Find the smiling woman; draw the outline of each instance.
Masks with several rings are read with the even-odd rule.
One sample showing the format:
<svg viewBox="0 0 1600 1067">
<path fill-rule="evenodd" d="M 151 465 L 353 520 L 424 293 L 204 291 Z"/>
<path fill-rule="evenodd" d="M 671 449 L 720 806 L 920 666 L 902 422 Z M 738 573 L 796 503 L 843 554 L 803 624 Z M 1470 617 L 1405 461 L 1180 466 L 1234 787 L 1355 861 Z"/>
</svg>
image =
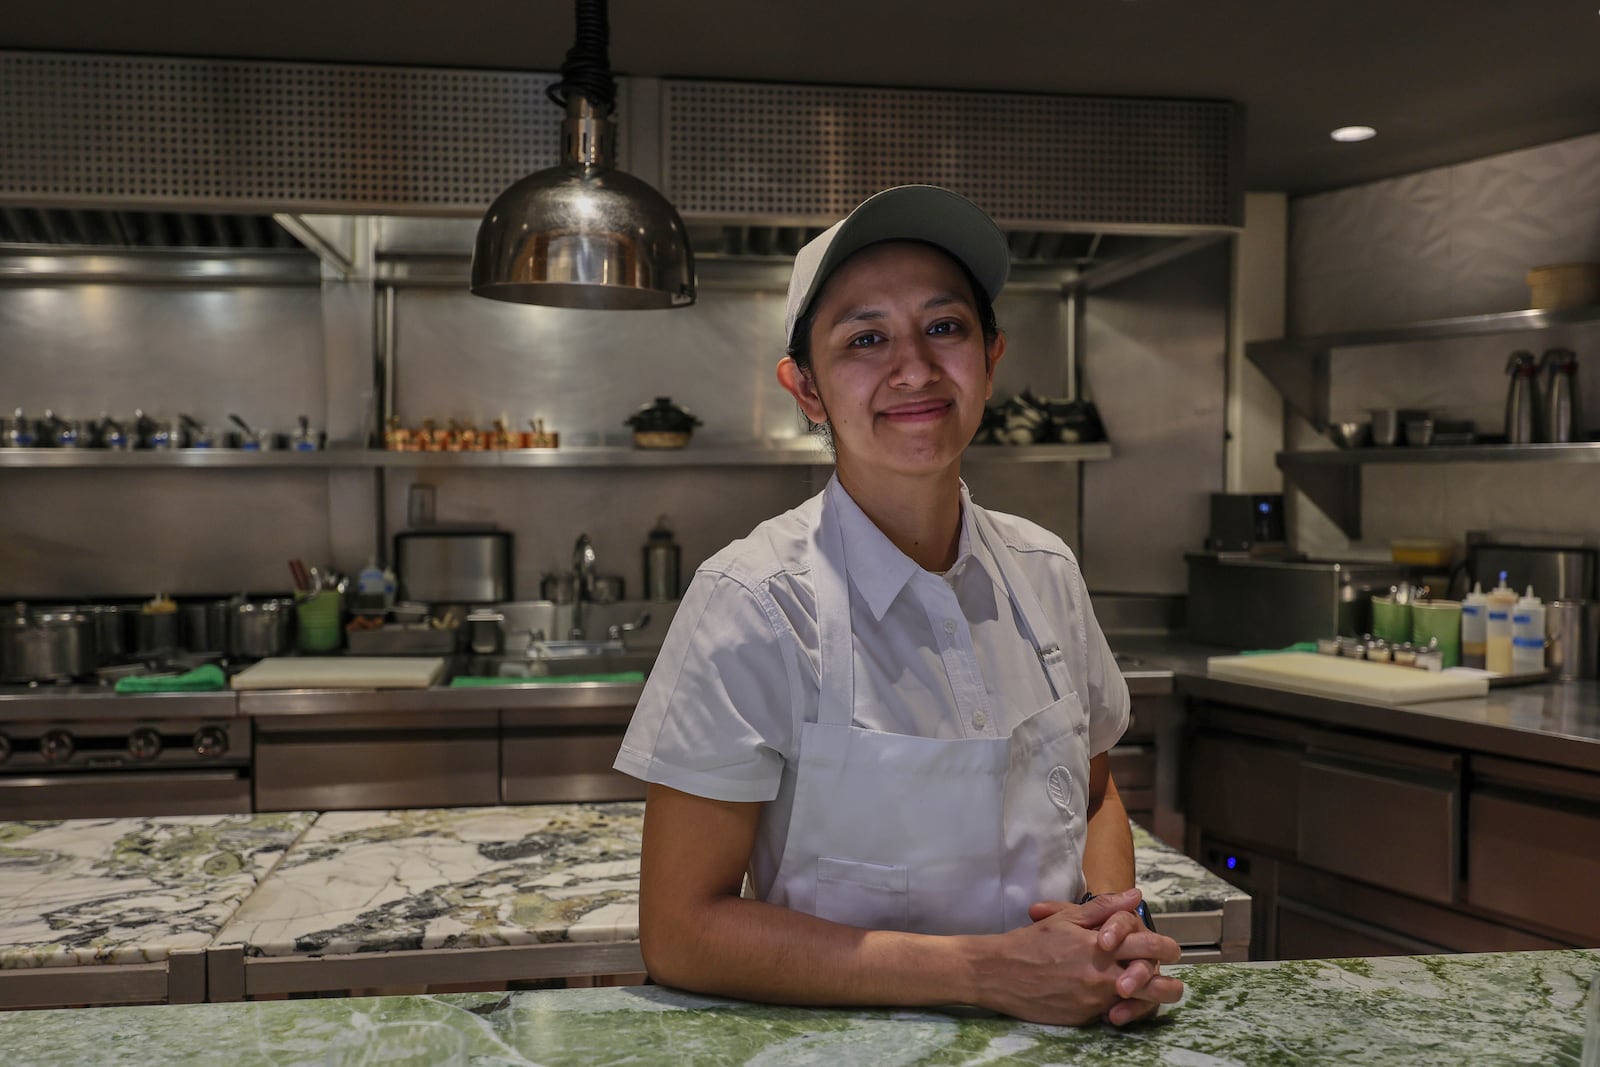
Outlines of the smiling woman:
<svg viewBox="0 0 1600 1067">
<path fill-rule="evenodd" d="M 706 992 L 787 1003 L 927 1006 L 963 1002 L 1045 1023 L 1130 1022 L 1179 997 L 1182 986 L 1159 972 L 1179 948 L 1139 920 L 1129 827 L 1106 757 L 1127 724 L 1129 694 L 1092 612 L 1075 558 L 1058 537 L 1028 522 L 974 505 L 959 477 L 962 453 L 977 428 L 1005 342 L 991 307 L 1010 270 L 1005 235 L 976 205 L 947 190 L 913 185 L 878 193 L 799 252 L 789 289 L 780 382 L 833 439 L 837 471 L 822 494 L 761 526 L 702 565 L 684 596 L 615 765 L 649 782 L 641 873 L 641 950 L 656 980 Z"/>
</svg>

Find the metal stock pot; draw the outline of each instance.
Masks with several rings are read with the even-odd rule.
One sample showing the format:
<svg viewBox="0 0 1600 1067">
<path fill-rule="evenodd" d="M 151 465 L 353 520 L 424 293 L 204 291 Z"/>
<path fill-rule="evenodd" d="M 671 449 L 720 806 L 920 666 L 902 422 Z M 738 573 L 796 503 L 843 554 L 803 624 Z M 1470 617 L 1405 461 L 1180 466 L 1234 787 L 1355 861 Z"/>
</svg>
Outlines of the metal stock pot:
<svg viewBox="0 0 1600 1067">
<path fill-rule="evenodd" d="M 293 615 L 293 600 L 279 598 L 260 601 L 243 601 L 232 604 L 229 616 L 229 654 L 236 656 L 259 658 L 280 655 L 290 648 L 290 631 Z"/>
<path fill-rule="evenodd" d="M 90 616 L 68 609 L 29 613 L 20 603 L 14 613 L 0 621 L 0 679 L 8 683 L 64 680 L 91 674 L 97 666 L 94 624 Z"/>
</svg>

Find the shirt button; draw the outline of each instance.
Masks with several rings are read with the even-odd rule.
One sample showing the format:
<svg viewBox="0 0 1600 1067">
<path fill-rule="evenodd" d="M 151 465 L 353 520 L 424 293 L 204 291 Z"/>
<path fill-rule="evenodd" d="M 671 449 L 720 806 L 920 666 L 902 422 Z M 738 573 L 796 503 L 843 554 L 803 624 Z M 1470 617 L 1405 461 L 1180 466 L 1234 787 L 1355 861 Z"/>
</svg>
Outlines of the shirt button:
<svg viewBox="0 0 1600 1067">
<path fill-rule="evenodd" d="M 944 622 L 944 629 L 947 634 L 953 634 L 956 629 L 956 624 L 954 620 L 946 619 Z"/>
<path fill-rule="evenodd" d="M 975 712 L 972 717 L 972 724 L 976 729 L 981 730 L 985 728 L 987 724 L 987 715 L 980 710 Z"/>
</svg>

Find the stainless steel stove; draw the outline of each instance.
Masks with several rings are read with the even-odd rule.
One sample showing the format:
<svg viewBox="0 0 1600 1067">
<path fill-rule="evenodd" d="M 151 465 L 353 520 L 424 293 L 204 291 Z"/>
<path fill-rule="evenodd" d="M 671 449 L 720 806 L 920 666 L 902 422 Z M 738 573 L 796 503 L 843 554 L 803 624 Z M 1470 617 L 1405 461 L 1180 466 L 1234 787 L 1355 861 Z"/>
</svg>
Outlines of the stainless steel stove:
<svg viewBox="0 0 1600 1067">
<path fill-rule="evenodd" d="M 248 721 L 237 717 L 232 693 L 185 695 L 179 699 L 157 698 L 154 710 L 148 700 L 130 701 L 98 686 L 43 686 L 0 690 L 0 820 L 115 817 L 130 815 L 241 813 L 250 811 L 251 738 Z"/>
</svg>

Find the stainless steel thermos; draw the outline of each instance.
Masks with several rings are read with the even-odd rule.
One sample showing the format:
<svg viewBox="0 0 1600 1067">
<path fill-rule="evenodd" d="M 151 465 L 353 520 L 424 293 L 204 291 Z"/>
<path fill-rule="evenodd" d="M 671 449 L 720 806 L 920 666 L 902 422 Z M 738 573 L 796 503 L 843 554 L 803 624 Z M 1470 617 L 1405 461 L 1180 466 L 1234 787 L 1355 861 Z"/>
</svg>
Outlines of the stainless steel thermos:
<svg viewBox="0 0 1600 1067">
<path fill-rule="evenodd" d="M 649 533 L 643 549 L 643 565 L 645 598 L 651 601 L 661 602 L 678 600 L 680 595 L 680 576 L 681 552 L 672 532 L 666 525 L 666 516 L 660 516 L 657 524 Z"/>
<path fill-rule="evenodd" d="M 1536 357 L 1530 351 L 1515 351 L 1507 363 L 1507 372 L 1510 378 L 1506 403 L 1505 432 L 1508 444 L 1526 444 L 1538 442 L 1541 436 L 1538 418 L 1537 378 L 1539 366 Z"/>
</svg>

